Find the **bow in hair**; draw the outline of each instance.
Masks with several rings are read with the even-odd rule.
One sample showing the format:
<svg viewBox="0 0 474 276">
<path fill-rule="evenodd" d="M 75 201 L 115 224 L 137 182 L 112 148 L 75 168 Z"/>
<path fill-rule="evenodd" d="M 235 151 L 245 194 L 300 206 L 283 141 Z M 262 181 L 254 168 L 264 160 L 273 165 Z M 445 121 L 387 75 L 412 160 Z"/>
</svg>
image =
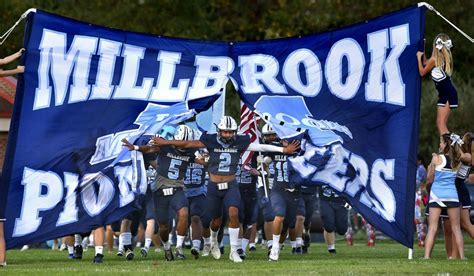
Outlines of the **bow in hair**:
<svg viewBox="0 0 474 276">
<path fill-rule="evenodd" d="M 458 144 L 460 146 L 464 144 L 464 143 L 460 136 L 454 133 L 451 133 L 450 138 L 451 142 L 451 146 L 455 145 L 453 144 Z"/>
<path fill-rule="evenodd" d="M 451 46 L 452 48 L 453 46 L 451 39 L 444 41 L 440 38 L 438 38 L 435 43 L 435 47 L 439 50 L 440 50 L 444 47 L 448 50 L 450 50 Z"/>
</svg>

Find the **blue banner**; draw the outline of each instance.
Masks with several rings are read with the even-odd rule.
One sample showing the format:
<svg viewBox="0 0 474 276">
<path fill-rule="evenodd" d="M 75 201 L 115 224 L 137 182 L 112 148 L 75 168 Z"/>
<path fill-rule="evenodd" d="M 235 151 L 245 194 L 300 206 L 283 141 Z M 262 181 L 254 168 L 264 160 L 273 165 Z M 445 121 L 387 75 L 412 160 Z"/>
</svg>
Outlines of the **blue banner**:
<svg viewBox="0 0 474 276">
<path fill-rule="evenodd" d="M 0 192 L 8 198 L 0 202 L 6 206 L 5 236 L 8 248 L 84 231 L 115 221 L 134 208 L 146 186 L 142 155 L 123 152 L 120 140 L 158 131 L 166 123 L 174 124 L 209 108 L 222 92 L 230 78 L 245 102 L 275 126 L 282 137 L 304 132 L 306 138 L 301 156 L 290 161 L 295 181 L 326 182 L 342 194 L 376 227 L 400 242 L 411 247 L 413 242 L 413 216 L 420 89 L 421 85 L 415 55 L 422 41 L 424 29 L 424 11 L 416 6 L 331 32 L 302 37 L 255 42 L 210 42 L 171 38 L 121 31 L 80 22 L 39 11 L 29 16 L 25 40 L 25 74 L 19 81 Z"/>
<path fill-rule="evenodd" d="M 134 141 L 142 134 L 155 133 L 166 123 L 175 124 L 190 117 L 199 111 L 208 109 L 222 92 L 228 79 L 227 71 L 216 69 L 209 61 L 213 56 L 226 56 L 228 51 L 228 43 L 204 43 L 179 39 L 163 38 L 99 27 L 39 11 L 29 15 L 25 40 L 26 55 L 24 60 L 26 71 L 19 80 L 0 192 L 7 199 L 0 201 L 6 208 L 5 236 L 8 248 L 75 233 L 87 232 L 97 227 L 114 222 L 133 210 L 139 202 L 140 194 L 146 192 L 146 177 L 141 154 L 134 152 L 123 151 L 121 140 L 125 138 Z M 218 63 L 223 69 L 228 57 L 222 62 Z M 195 64 L 195 58 L 202 57 L 200 63 Z"/>
<path fill-rule="evenodd" d="M 234 44 L 232 58 L 239 61 L 242 70 L 231 75 L 237 82 L 241 98 L 255 109 L 266 121 L 270 123 L 281 137 L 304 137 L 301 156 L 289 159 L 290 179 L 293 183 L 325 183 L 341 194 L 375 227 L 408 247 L 413 247 L 413 225 L 416 159 L 418 137 L 421 82 L 415 57 L 422 44 L 424 33 L 424 9 L 412 7 L 355 25 L 329 32 L 291 39 Z"/>
</svg>

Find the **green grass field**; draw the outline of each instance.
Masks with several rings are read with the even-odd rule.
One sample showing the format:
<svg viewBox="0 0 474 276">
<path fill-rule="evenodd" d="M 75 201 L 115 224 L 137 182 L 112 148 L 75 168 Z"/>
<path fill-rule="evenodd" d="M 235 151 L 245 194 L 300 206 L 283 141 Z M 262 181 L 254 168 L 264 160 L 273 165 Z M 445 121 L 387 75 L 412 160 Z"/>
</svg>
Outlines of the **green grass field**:
<svg viewBox="0 0 474 276">
<path fill-rule="evenodd" d="M 133 261 L 127 261 L 122 257 L 118 257 L 110 253 L 105 253 L 104 263 L 98 265 L 92 264 L 93 248 L 89 249 L 85 254 L 83 260 L 68 260 L 66 251 L 60 252 L 47 249 L 32 249 L 22 252 L 15 250 L 8 251 L 8 266 L 0 269 L 0 275 L 55 275 L 78 274 L 91 275 L 99 273 L 116 274 L 135 274 L 152 273 L 156 274 L 171 273 L 179 275 L 221 274 L 283 274 L 287 275 L 302 274 L 394 274 L 429 274 L 448 275 L 459 274 L 474 275 L 474 242 L 466 237 L 466 255 L 469 261 L 447 260 L 444 251 L 444 244 L 442 240 L 437 240 L 432 260 L 422 260 L 423 250 L 416 247 L 413 260 L 407 260 L 407 248 L 391 241 L 378 241 L 375 247 L 371 248 L 367 247 L 363 241 L 356 241 L 354 246 L 348 247 L 343 240 L 337 243 L 337 255 L 328 254 L 325 246 L 321 243 L 312 243 L 308 255 L 291 255 L 289 246 L 285 247 L 280 257 L 280 262 L 267 262 L 266 251 L 258 246 L 256 252 L 252 252 L 243 263 L 235 264 L 228 260 L 228 246 L 221 260 L 215 260 L 209 257 L 193 260 L 188 249 L 186 252 L 188 259 L 184 261 L 165 262 L 163 253 L 152 252 L 146 259 L 141 258 L 137 249 L 135 250 L 137 255 Z"/>
</svg>

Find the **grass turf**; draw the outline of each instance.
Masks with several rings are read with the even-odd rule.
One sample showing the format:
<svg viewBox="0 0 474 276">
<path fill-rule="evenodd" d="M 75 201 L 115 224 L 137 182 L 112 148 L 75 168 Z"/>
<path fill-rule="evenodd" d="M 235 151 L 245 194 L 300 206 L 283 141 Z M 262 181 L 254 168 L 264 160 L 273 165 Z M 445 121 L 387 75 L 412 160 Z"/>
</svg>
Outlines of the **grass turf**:
<svg viewBox="0 0 474 276">
<path fill-rule="evenodd" d="M 454 260 L 447 260 L 444 250 L 444 242 L 440 240 L 436 242 L 432 260 L 422 260 L 423 248 L 415 247 L 413 260 L 407 260 L 407 249 L 399 244 L 391 241 L 377 241 L 376 247 L 368 247 L 361 241 L 357 241 L 354 246 L 348 247 L 343 240 L 336 243 L 337 254 L 329 254 L 322 243 L 312 243 L 308 255 L 291 255 L 291 249 L 287 244 L 280 255 L 280 262 L 268 262 L 266 251 L 258 246 L 257 251 L 248 253 L 248 257 L 243 263 L 235 264 L 228 260 L 229 247 L 226 247 L 226 252 L 220 260 L 215 260 L 210 257 L 202 257 L 197 260 L 193 260 L 189 250 L 184 251 L 187 257 L 185 261 L 165 262 L 163 253 L 155 253 L 153 248 L 146 259 L 139 257 L 139 250 L 135 249 L 136 258 L 132 261 L 127 261 L 122 257 L 118 257 L 111 253 L 105 253 L 104 264 L 92 264 L 94 249 L 90 248 L 84 255 L 83 260 L 68 260 L 66 251 L 61 252 L 45 249 L 32 249 L 21 252 L 17 250 L 8 251 L 8 266 L 0 269 L 0 275 L 55 275 L 76 274 L 91 275 L 101 273 L 118 275 L 142 273 L 165 274 L 173 273 L 177 275 L 188 274 L 279 274 L 291 275 L 300 274 L 430 274 L 461 274 L 474 275 L 474 242 L 466 236 L 465 241 L 465 250 L 468 261 Z"/>
</svg>

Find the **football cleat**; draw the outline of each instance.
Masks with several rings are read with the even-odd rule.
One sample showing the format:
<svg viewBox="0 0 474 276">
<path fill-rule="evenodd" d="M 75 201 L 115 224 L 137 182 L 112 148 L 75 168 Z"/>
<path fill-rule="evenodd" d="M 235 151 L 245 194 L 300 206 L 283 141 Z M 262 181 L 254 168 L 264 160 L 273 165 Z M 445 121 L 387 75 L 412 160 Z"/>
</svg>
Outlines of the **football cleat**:
<svg viewBox="0 0 474 276">
<path fill-rule="evenodd" d="M 148 249 L 144 247 L 140 249 L 140 251 L 141 257 L 146 258 L 148 253 Z"/>
<path fill-rule="evenodd" d="M 199 248 L 195 247 L 192 247 L 191 250 L 191 254 L 193 255 L 194 259 L 198 259 L 199 257 Z"/>
<path fill-rule="evenodd" d="M 209 244 L 205 244 L 203 248 L 202 253 L 201 255 L 205 257 L 209 256 L 211 250 L 211 246 Z"/>
<path fill-rule="evenodd" d="M 130 261 L 134 259 L 134 253 L 131 247 L 132 246 L 128 246 L 125 252 L 125 256 L 128 261 Z"/>
<path fill-rule="evenodd" d="M 256 251 L 256 247 L 254 246 L 250 246 L 249 249 L 250 252 L 255 252 Z"/>
<path fill-rule="evenodd" d="M 273 247 L 270 251 L 269 257 L 269 261 L 278 261 L 279 257 L 279 250 L 277 249 L 273 249 Z"/>
<path fill-rule="evenodd" d="M 304 245 L 306 248 L 306 249 L 310 247 L 311 243 L 311 236 L 308 234 L 304 234 L 304 238 L 303 236 L 304 241 Z"/>
<path fill-rule="evenodd" d="M 304 253 L 303 252 L 301 245 L 300 247 L 296 247 L 295 249 L 295 253 L 296 255 L 300 255 Z"/>
<path fill-rule="evenodd" d="M 172 252 L 171 248 L 169 249 L 164 249 L 165 257 L 167 261 L 174 261 L 174 256 Z"/>
<path fill-rule="evenodd" d="M 184 251 L 183 253 L 183 248 L 181 247 L 176 247 L 176 253 L 175 251 L 176 258 L 180 260 L 184 260 L 185 258 Z"/>
<path fill-rule="evenodd" d="M 336 254 L 336 249 L 328 249 L 328 252 L 331 254 Z"/>
<path fill-rule="evenodd" d="M 120 257 L 123 257 L 124 255 L 124 253 L 122 249 L 119 249 L 116 255 Z"/>
<path fill-rule="evenodd" d="M 83 255 L 83 249 L 82 245 L 76 245 L 78 246 L 74 246 L 74 259 L 82 259 Z"/>
<path fill-rule="evenodd" d="M 238 252 L 236 251 L 231 250 L 230 254 L 229 255 L 229 259 L 235 263 L 241 263 L 243 261 Z"/>
<path fill-rule="evenodd" d="M 221 252 L 219 247 L 217 243 L 213 243 L 215 244 L 211 244 L 211 253 L 214 259 L 220 259 L 221 257 Z"/>
<path fill-rule="evenodd" d="M 246 254 L 244 250 L 242 248 L 238 248 L 236 252 L 237 252 L 242 260 L 244 260 L 246 258 Z"/>
<path fill-rule="evenodd" d="M 93 263 L 98 264 L 103 262 L 103 259 L 104 255 L 102 254 L 99 254 L 95 255 L 95 256 L 93 260 Z"/>
</svg>

